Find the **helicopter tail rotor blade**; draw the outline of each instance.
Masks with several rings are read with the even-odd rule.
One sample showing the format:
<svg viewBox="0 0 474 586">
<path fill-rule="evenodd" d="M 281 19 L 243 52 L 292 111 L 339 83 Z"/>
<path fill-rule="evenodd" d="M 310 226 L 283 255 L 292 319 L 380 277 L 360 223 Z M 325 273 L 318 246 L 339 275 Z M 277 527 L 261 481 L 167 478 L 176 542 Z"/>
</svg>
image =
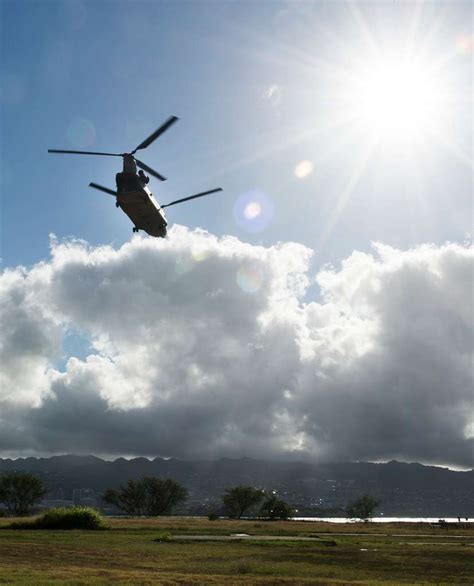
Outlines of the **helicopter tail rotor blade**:
<svg viewBox="0 0 474 586">
<path fill-rule="evenodd" d="M 104 192 L 108 194 L 112 195 L 116 197 L 118 195 L 116 191 L 113 191 L 113 190 L 95 183 L 93 182 L 92 182 L 88 185 L 91 187 Z"/>
<path fill-rule="evenodd" d="M 136 148 L 132 153 L 133 155 L 138 149 L 143 149 L 147 147 L 174 124 L 179 119 L 175 116 L 171 116 L 170 118 L 138 146 Z"/>
<path fill-rule="evenodd" d="M 204 192 L 199 193 L 191 196 L 176 200 L 166 204 L 162 205 L 161 204 L 161 208 L 169 207 L 170 206 L 197 198 L 199 198 L 210 194 L 222 191 L 222 188 L 218 188 Z"/>
<path fill-rule="evenodd" d="M 91 155 L 112 156 L 122 156 L 122 154 L 113 153 L 97 152 L 82 151 L 72 150 L 66 150 L 48 149 L 49 154 L 50 153 L 71 154 Z"/>
<path fill-rule="evenodd" d="M 155 177 L 161 181 L 165 181 L 166 177 L 163 176 L 141 161 L 135 159 L 137 166 Z"/>
</svg>

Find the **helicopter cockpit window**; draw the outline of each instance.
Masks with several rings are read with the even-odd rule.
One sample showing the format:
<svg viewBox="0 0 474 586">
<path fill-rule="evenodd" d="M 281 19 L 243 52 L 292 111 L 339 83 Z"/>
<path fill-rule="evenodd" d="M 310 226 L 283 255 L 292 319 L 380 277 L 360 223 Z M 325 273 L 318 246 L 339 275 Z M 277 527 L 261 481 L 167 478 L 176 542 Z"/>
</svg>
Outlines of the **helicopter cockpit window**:
<svg viewBox="0 0 474 586">
<path fill-rule="evenodd" d="M 140 169 L 138 172 L 138 178 L 140 183 L 142 187 L 144 187 L 148 184 L 149 180 L 149 177 L 145 175 L 145 173 Z"/>
</svg>

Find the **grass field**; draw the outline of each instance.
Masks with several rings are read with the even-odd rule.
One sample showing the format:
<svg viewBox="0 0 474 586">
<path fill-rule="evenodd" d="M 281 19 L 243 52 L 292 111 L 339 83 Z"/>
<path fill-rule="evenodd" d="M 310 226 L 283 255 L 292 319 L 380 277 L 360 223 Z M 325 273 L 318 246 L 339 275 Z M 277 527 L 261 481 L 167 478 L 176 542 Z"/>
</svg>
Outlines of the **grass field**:
<svg viewBox="0 0 474 586">
<path fill-rule="evenodd" d="M 211 521 L 202 518 L 168 517 L 156 519 L 110 519 L 111 529 L 106 531 L 35 531 L 6 529 L 10 519 L 0 519 L 0 583 L 42 585 L 59 583 L 78 584 L 219 584 L 232 585 L 315 584 L 474 584 L 474 526 L 439 528 L 423 524 L 344 524 L 291 522 Z M 217 541 L 236 532 L 259 537 L 251 541 Z M 266 536 L 314 538 L 310 541 L 266 540 Z M 197 538 L 201 536 L 215 536 L 215 541 L 193 541 L 185 536 Z M 156 538 L 166 533 L 172 534 L 169 541 L 156 542 Z"/>
</svg>

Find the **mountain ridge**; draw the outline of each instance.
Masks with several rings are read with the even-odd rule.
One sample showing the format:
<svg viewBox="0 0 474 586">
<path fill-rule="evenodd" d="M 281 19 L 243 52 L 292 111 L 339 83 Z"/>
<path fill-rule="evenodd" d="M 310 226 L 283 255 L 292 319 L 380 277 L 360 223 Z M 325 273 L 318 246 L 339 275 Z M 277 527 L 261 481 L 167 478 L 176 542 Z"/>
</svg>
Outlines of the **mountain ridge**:
<svg viewBox="0 0 474 586">
<path fill-rule="evenodd" d="M 150 459 L 142 457 L 127 459 L 121 457 L 111 461 L 92 455 L 83 456 L 66 454 L 43 458 L 32 457 L 13 459 L 0 459 L 0 474 L 11 471 L 30 472 L 39 476 L 47 487 L 49 499 L 72 499 L 76 491 L 82 491 L 100 502 L 100 496 L 106 488 L 119 486 L 129 479 L 149 475 L 173 478 L 189 489 L 190 497 L 185 512 L 203 512 L 207 506 L 220 501 L 220 497 L 227 487 L 239 484 L 247 484 L 270 490 L 275 490 L 286 500 L 304 512 L 342 508 L 351 500 L 362 494 L 371 494 L 382 502 L 384 515 L 451 516 L 474 516 L 474 470 L 460 471 L 417 463 L 406 463 L 393 460 L 386 463 L 358 462 L 315 463 L 299 461 L 273 461 L 249 458 L 209 460 L 185 460 L 157 457 Z"/>
</svg>

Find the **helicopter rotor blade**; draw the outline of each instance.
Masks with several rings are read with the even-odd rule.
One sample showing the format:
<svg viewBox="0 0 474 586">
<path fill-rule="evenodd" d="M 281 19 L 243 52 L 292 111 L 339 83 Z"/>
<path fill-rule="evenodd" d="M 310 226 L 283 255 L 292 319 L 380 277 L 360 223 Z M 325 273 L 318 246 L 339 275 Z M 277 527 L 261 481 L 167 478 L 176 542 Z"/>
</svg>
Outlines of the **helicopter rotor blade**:
<svg viewBox="0 0 474 586">
<path fill-rule="evenodd" d="M 173 201 L 169 203 L 162 205 L 161 204 L 161 208 L 169 207 L 170 206 L 197 198 L 199 198 L 210 194 L 222 191 L 222 188 L 217 188 L 212 190 L 211 190 L 187 197 Z"/>
<path fill-rule="evenodd" d="M 135 159 L 135 161 L 138 167 L 149 173 L 158 179 L 162 181 L 166 181 L 166 177 L 163 176 L 141 161 Z"/>
<path fill-rule="evenodd" d="M 72 154 L 91 155 L 112 156 L 118 156 L 122 157 L 124 155 L 115 153 L 95 152 L 83 151 L 71 150 L 66 150 L 48 149 L 49 154 L 50 153 Z"/>
<path fill-rule="evenodd" d="M 179 119 L 175 116 L 171 116 L 170 118 L 138 146 L 136 148 L 132 153 L 133 155 L 138 149 L 143 149 L 147 147 L 174 124 Z"/>
<path fill-rule="evenodd" d="M 116 197 L 118 195 L 116 191 L 113 191 L 113 190 L 95 183 L 93 182 L 92 182 L 88 185 L 91 187 L 104 192 L 108 194 L 112 195 Z"/>
</svg>

